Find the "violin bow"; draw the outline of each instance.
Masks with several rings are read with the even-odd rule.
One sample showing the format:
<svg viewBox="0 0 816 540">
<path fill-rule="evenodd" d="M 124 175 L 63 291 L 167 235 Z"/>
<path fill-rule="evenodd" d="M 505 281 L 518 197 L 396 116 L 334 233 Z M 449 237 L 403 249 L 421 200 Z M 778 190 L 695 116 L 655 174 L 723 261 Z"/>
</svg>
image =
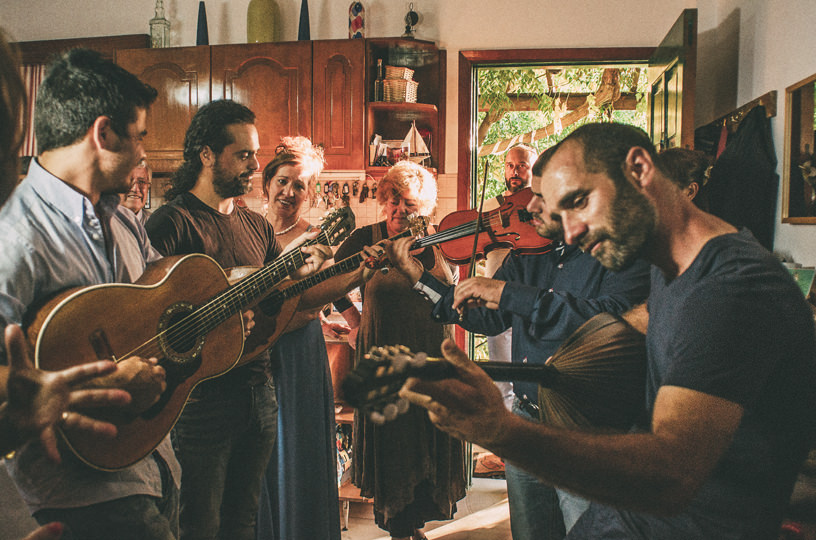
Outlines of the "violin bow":
<svg viewBox="0 0 816 540">
<path fill-rule="evenodd" d="M 485 195 L 489 164 L 487 155 L 484 161 L 484 170 L 482 186 L 476 223 L 476 230 L 474 236 L 474 240 L 469 270 L 468 273 L 468 277 L 474 277 L 476 268 L 476 254 L 478 245 L 478 241 L 482 223 L 483 206 Z"/>
</svg>

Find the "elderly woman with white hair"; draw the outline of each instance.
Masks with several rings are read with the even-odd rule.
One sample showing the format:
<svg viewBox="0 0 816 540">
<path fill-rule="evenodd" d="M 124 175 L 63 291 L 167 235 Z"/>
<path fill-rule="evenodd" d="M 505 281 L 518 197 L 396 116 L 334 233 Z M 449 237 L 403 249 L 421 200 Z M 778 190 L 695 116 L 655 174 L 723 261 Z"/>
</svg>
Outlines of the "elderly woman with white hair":
<svg viewBox="0 0 816 540">
<path fill-rule="evenodd" d="M 363 496 L 373 498 L 376 523 L 395 539 L 420 539 L 425 537 L 422 530 L 427 521 L 451 519 L 456 509 L 456 502 L 464 496 L 466 483 L 464 443 L 435 429 L 425 412 L 412 407 L 409 412 L 383 425 L 376 425 L 359 415 L 355 419 L 352 459 L 353 481 L 361 490 Z M 336 302 L 335 306 L 342 312 L 356 333 L 356 362 L 373 346 L 400 344 L 438 357 L 442 340 L 452 334 L 452 327 L 436 323 L 430 317 L 431 306 L 411 285 L 402 273 L 393 271 L 385 274 L 378 272 L 361 287 L 362 314 L 350 303 Z M 392 167 L 378 184 L 377 199 L 383 210 L 384 220 L 357 230 L 342 244 L 335 255 L 335 260 L 342 260 L 383 239 L 395 236 L 409 228 L 409 215 L 431 216 L 436 206 L 437 183 L 430 171 L 410 161 L 402 161 Z M 442 256 L 437 246 L 426 248 L 416 256 L 426 270 L 447 283 L 455 283 L 457 274 Z"/>
</svg>

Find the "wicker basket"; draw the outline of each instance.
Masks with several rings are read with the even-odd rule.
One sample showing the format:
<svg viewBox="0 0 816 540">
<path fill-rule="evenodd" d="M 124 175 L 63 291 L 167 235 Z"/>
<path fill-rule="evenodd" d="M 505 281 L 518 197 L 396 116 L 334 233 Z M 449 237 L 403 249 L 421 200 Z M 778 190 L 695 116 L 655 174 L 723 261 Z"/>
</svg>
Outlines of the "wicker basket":
<svg viewBox="0 0 816 540">
<path fill-rule="evenodd" d="M 412 80 L 414 70 L 406 67 L 401 67 L 385 65 L 385 79 L 399 79 Z"/>
<path fill-rule="evenodd" d="M 416 103 L 417 99 L 417 92 L 418 84 L 416 81 L 401 79 L 385 79 L 383 83 L 384 101 L 389 102 L 403 102 Z"/>
</svg>

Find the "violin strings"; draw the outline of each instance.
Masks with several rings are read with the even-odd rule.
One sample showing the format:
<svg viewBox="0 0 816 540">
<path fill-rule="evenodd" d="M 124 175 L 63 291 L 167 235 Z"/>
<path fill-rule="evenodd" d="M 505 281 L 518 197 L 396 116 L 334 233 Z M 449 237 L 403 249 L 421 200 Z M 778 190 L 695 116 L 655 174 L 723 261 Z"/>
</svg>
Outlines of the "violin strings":
<svg viewBox="0 0 816 540">
<path fill-rule="evenodd" d="M 424 247 L 470 235 L 475 233 L 477 220 L 475 220 L 461 224 L 417 240 L 420 247 Z M 491 228 L 495 225 L 501 223 L 501 217 L 492 211 L 483 215 L 480 230 Z"/>
</svg>

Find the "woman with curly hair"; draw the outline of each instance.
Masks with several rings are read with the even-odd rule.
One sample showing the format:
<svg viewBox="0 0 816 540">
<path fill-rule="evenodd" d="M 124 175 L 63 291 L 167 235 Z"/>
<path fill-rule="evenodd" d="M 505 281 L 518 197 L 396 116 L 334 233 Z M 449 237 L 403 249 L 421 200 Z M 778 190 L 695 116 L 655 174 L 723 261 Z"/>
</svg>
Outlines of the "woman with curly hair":
<svg viewBox="0 0 816 540">
<path fill-rule="evenodd" d="M 456 501 L 464 497 L 466 484 L 464 443 L 435 429 L 424 411 L 413 407 L 409 412 L 383 425 L 376 425 L 357 414 L 355 418 L 352 458 L 353 482 L 361 489 L 362 495 L 374 499 L 375 522 L 395 539 L 425 539 L 422 529 L 427 521 L 451 519 L 456 509 Z M 441 341 L 452 334 L 452 327 L 436 323 L 430 318 L 431 305 L 417 292 L 400 272 L 393 271 L 386 274 L 378 272 L 362 286 L 362 314 L 348 303 L 336 302 L 335 306 L 343 313 L 356 335 L 356 363 L 373 346 L 400 344 L 439 357 Z M 436 207 L 437 183 L 430 171 L 410 161 L 402 161 L 391 167 L 378 184 L 377 199 L 383 210 L 385 220 L 356 230 L 338 249 L 335 258 L 340 260 L 407 229 L 410 215 L 430 216 Z M 437 246 L 426 248 L 416 255 L 426 270 L 447 283 L 454 283 L 458 275 L 442 256 Z"/>
</svg>

